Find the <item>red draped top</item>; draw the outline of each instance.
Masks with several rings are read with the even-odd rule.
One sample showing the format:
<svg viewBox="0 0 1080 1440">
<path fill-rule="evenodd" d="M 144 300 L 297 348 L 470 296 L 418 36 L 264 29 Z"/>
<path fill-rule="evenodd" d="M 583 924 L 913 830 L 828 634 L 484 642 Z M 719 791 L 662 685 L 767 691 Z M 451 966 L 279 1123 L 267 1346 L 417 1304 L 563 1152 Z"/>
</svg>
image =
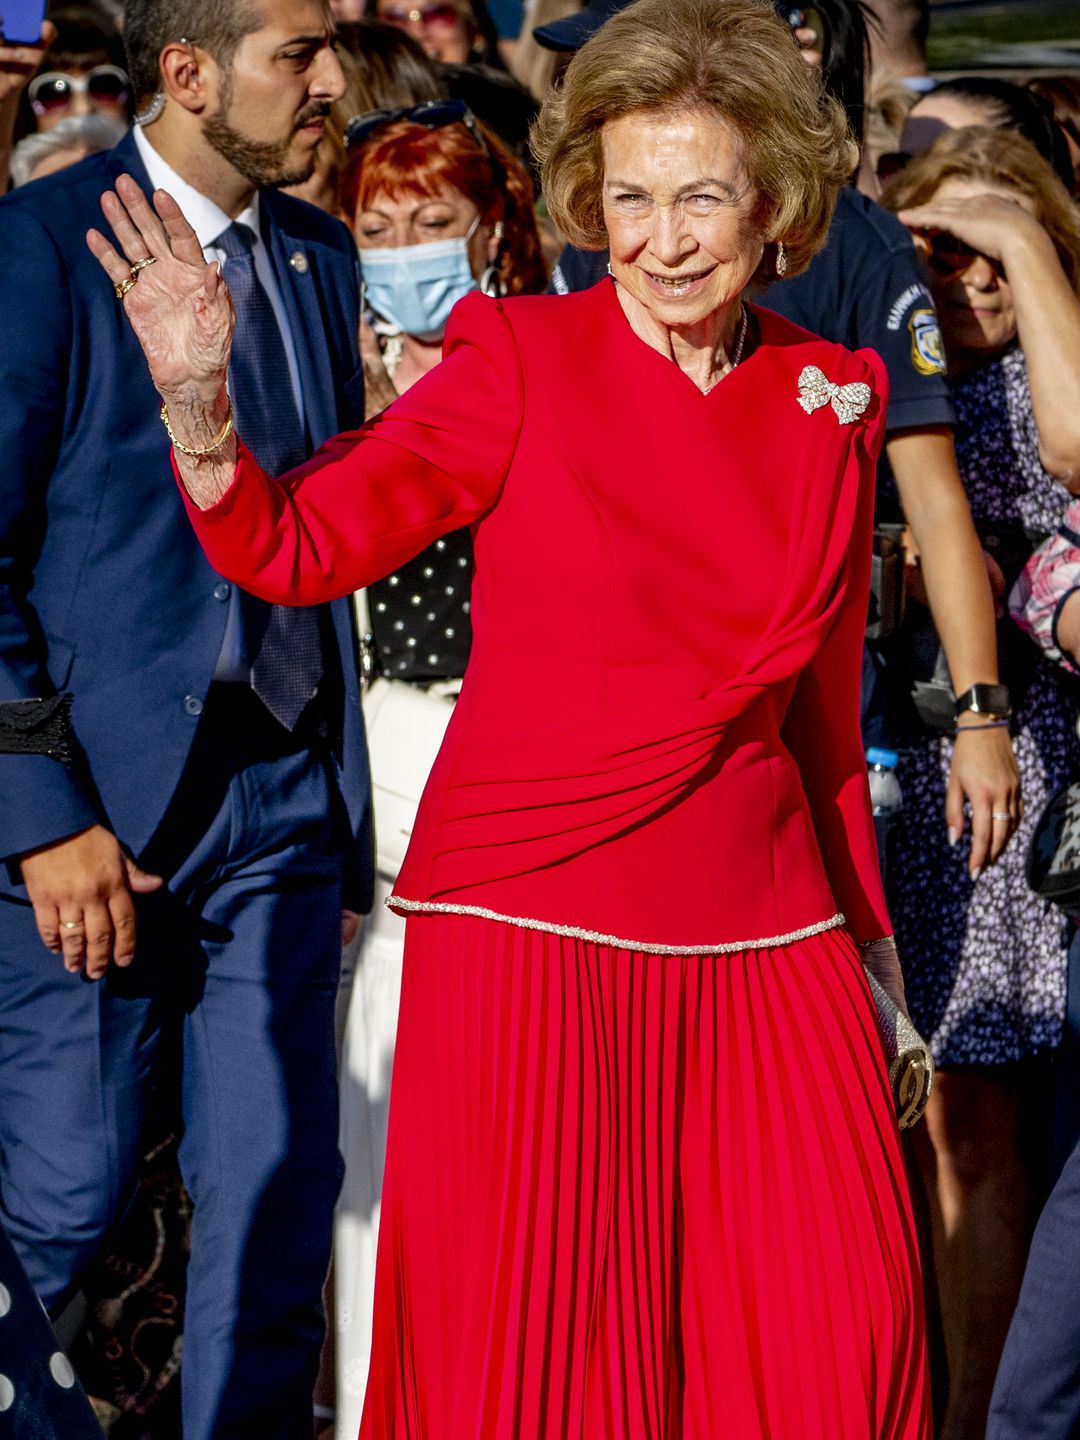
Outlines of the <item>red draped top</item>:
<svg viewBox="0 0 1080 1440">
<path fill-rule="evenodd" d="M 393 903 L 398 909 L 468 912 L 660 953 L 733 950 L 786 942 L 844 922 L 859 942 L 890 932 L 878 871 L 859 726 L 860 653 L 867 608 L 874 475 L 888 388 L 879 357 L 824 342 L 763 309 L 752 309 L 760 343 L 707 395 L 629 328 L 610 279 L 580 295 L 494 301 L 474 294 L 453 311 L 442 363 L 360 431 L 332 439 L 307 463 L 275 483 L 241 446 L 234 483 L 213 508 L 188 511 L 211 563 L 225 576 L 270 601 L 308 604 L 339 596 L 391 572 L 447 530 L 474 527 L 473 651 L 460 698 L 426 790 Z M 863 415 L 847 424 L 828 402 L 808 414 L 799 402 L 801 371 L 811 364 L 835 385 L 865 381 L 873 392 Z"/>
</svg>

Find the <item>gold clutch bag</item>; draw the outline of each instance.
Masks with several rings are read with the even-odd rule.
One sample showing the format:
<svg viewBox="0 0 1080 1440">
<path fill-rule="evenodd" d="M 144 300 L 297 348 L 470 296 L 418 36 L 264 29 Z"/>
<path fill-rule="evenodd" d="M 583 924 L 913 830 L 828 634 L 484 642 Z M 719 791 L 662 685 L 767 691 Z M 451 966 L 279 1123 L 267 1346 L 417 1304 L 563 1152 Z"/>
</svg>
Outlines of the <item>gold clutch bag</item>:
<svg viewBox="0 0 1080 1440">
<path fill-rule="evenodd" d="M 868 968 L 866 972 L 876 1011 L 900 1130 L 911 1128 L 922 1117 L 933 1087 L 934 1063 L 928 1046 L 906 1015 L 902 1012 Z"/>
</svg>

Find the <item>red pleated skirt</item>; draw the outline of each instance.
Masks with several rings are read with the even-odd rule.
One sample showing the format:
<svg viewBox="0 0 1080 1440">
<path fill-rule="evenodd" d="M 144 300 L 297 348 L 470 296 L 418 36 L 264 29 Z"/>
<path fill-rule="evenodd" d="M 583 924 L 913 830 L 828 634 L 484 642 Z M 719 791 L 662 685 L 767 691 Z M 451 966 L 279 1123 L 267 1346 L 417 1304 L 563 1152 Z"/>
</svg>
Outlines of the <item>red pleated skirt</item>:
<svg viewBox="0 0 1080 1440">
<path fill-rule="evenodd" d="M 801 1440 L 930 1440 L 930 1420 L 919 1265 L 902 1157 L 871 1004 L 856 948 L 840 929 L 776 949 L 676 958 L 637 953 L 468 917 L 419 915 L 408 924 L 376 1277 L 373 1347 L 361 1440 Z"/>
</svg>

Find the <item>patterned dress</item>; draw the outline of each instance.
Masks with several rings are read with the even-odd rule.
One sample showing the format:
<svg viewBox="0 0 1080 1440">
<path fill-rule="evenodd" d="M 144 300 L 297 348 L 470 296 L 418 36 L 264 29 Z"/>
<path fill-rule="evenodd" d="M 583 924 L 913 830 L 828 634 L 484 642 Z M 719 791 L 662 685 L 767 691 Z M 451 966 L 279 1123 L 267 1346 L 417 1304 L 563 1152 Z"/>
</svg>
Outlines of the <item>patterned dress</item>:
<svg viewBox="0 0 1080 1440">
<path fill-rule="evenodd" d="M 1067 950 L 1072 928 L 1060 910 L 1037 897 L 1025 883 L 1025 859 L 1034 825 L 1047 798 L 1063 782 L 1080 774 L 1080 743 L 1076 734 L 1077 692 L 1066 673 L 1032 650 L 1033 678 L 1014 706 L 1013 738 L 1023 787 L 1024 820 L 1002 857 L 972 884 L 967 872 L 968 837 L 950 849 L 944 816 L 945 788 L 954 747 L 951 740 L 923 732 L 912 737 L 899 765 L 905 808 L 890 875 L 893 914 L 912 1016 L 942 1066 L 1014 1062 L 1058 1045 L 1065 1007 Z M 954 386 L 957 458 L 979 534 L 1023 530 L 1034 544 L 1061 523 L 1070 497 L 1042 467 L 1024 358 L 1018 347 Z"/>
</svg>

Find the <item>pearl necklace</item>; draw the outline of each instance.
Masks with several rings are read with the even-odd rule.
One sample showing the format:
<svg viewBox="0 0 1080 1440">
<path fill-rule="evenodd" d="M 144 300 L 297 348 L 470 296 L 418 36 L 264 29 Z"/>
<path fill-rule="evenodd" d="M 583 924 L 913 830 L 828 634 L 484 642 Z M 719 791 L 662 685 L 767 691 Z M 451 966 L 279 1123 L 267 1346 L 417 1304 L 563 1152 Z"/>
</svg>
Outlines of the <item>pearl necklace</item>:
<svg viewBox="0 0 1080 1440">
<path fill-rule="evenodd" d="M 748 314 L 745 306 L 740 301 L 741 320 L 736 344 L 729 371 L 725 373 L 730 373 L 737 367 L 741 360 L 748 327 Z M 708 395 L 715 386 L 724 376 L 717 375 L 702 391 L 702 395 Z"/>
</svg>

